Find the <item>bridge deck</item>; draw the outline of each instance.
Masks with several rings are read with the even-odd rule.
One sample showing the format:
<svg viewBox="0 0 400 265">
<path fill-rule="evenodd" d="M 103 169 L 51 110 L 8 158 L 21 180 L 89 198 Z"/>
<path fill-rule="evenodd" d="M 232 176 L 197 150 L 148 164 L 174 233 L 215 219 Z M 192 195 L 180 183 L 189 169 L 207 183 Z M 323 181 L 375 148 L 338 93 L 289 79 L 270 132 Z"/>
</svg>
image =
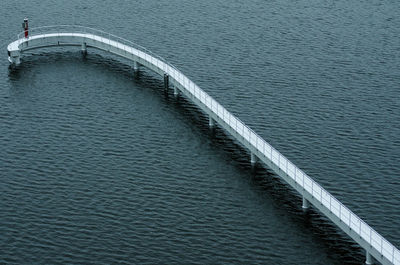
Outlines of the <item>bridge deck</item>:
<svg viewBox="0 0 400 265">
<path fill-rule="evenodd" d="M 181 72 L 162 58 L 152 53 L 144 48 L 126 40 L 101 31 L 84 27 L 71 26 L 40 27 L 41 31 L 57 31 L 48 33 L 37 34 L 27 38 L 19 38 L 7 46 L 10 56 L 8 60 L 12 61 L 24 51 L 44 47 L 67 45 L 81 46 L 84 42 L 86 47 L 92 47 L 107 51 L 134 61 L 148 68 L 161 75 L 167 74 L 170 82 L 212 119 L 228 132 L 239 142 L 262 161 L 293 188 L 299 192 L 305 199 L 318 209 L 362 247 L 366 250 L 367 256 L 371 255 L 382 264 L 393 264 L 400 265 L 400 251 L 310 177 L 290 161 L 267 142 L 210 96 Z M 72 33 L 65 30 L 72 27 L 76 30 Z"/>
</svg>

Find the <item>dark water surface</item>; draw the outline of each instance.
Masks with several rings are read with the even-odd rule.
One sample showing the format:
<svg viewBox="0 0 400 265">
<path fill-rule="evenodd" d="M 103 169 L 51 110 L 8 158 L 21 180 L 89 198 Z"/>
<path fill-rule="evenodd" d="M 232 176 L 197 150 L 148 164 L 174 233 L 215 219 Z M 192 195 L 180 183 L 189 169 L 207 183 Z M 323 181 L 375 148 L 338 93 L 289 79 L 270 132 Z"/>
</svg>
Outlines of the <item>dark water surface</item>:
<svg viewBox="0 0 400 265">
<path fill-rule="evenodd" d="M 213 264 L 217 263 L 310 264 L 361 264 L 364 260 L 362 249 L 317 212 L 302 213 L 301 198 L 265 168 L 250 170 L 249 155 L 219 129 L 212 133 L 207 126 L 207 119 L 188 101 L 164 94 L 161 79 L 145 69 L 135 79 L 130 63 L 94 50 L 84 60 L 76 48 L 38 50 L 24 55 L 22 66 L 10 72 L 4 45 L 0 65 L 0 264 L 79 264 Z M 139 43 L 170 61 L 207 92 L 240 118 L 395 245 L 400 247 L 400 74 L 400 3 L 396 1 L 260 1 L 164 1 L 6 1 L 1 3 L 0 30 L 3 45 L 9 44 L 20 30 L 23 17 L 28 15 L 32 27 L 57 24 L 78 24 L 99 28 Z"/>
</svg>

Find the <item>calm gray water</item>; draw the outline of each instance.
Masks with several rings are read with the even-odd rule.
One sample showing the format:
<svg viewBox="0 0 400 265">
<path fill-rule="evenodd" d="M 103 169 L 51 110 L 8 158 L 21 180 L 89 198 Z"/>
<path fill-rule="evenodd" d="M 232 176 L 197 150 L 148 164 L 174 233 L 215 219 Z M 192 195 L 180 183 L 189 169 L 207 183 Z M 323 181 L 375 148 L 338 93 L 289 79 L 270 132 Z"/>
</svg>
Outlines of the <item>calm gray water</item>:
<svg viewBox="0 0 400 265">
<path fill-rule="evenodd" d="M 21 67 L 10 72 L 4 45 L 0 72 L 0 263 L 11 264 L 214 264 L 231 263 L 254 264 L 361 264 L 364 260 L 362 249 L 317 212 L 302 213 L 301 198 L 267 169 L 260 167 L 251 171 L 248 154 L 220 130 L 209 132 L 206 118 L 188 101 L 164 94 L 162 80 L 145 69 L 138 78 L 133 77 L 132 64 L 92 49 L 84 60 L 76 48 L 38 50 L 24 55 Z M 179 1 L 175 0 L 149 1 L 15 1 L 2 1 L 0 12 L 1 45 L 9 44 L 20 30 L 23 17 L 28 15 L 31 27 L 58 24 L 78 24 L 102 29 L 141 44 L 167 59 L 322 185 L 395 245 L 400 247 L 400 86 L 400 25 L 398 1 L 317 1 L 313 0 L 285 1 Z"/>
</svg>

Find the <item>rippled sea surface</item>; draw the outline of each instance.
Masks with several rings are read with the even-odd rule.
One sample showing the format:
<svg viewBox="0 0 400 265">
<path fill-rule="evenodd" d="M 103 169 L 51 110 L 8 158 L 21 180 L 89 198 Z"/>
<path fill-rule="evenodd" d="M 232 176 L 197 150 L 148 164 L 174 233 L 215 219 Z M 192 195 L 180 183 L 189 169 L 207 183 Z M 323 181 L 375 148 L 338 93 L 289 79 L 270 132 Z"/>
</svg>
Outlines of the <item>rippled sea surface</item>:
<svg viewBox="0 0 400 265">
<path fill-rule="evenodd" d="M 58 24 L 77 24 L 102 29 L 140 44 L 164 57 L 300 167 L 396 246 L 400 248 L 400 74 L 400 25 L 398 1 L 309 1 L 228 1 L 224 0 L 186 1 L 96 1 L 4 0 L 0 10 L 1 56 L 0 65 L 0 264 L 218 264 L 227 263 L 256 264 L 360 264 L 364 262 L 364 251 L 317 211 L 301 211 L 301 198 L 269 170 L 261 166 L 251 169 L 247 152 L 221 130 L 209 131 L 206 117 L 187 100 L 164 93 L 162 79 L 145 69 L 135 78 L 131 63 L 90 48 L 85 60 L 74 47 L 37 50 L 24 54 L 22 66 L 12 71 L 8 67 L 5 45 L 15 39 L 24 17 L 29 16 L 31 27 Z"/>
</svg>

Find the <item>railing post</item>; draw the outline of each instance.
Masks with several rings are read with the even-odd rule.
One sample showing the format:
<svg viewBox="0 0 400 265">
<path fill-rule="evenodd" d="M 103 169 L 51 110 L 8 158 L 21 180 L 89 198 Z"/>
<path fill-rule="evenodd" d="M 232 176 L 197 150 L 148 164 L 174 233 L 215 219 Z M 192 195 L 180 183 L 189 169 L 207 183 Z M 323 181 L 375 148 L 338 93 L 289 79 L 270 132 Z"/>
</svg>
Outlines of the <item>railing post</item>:
<svg viewBox="0 0 400 265">
<path fill-rule="evenodd" d="M 278 154 L 278 167 L 281 171 L 280 162 L 280 154 Z"/>
<path fill-rule="evenodd" d="M 288 172 L 288 161 L 286 158 L 286 172 L 284 172 L 288 175 L 289 175 Z"/>
<path fill-rule="evenodd" d="M 323 204 L 322 197 L 323 199 L 322 195 L 322 191 L 323 193 L 322 188 L 321 186 L 321 191 L 320 195 L 321 193 L 320 200 L 321 204 Z"/>
<path fill-rule="evenodd" d="M 272 146 L 270 146 L 270 155 L 271 159 L 270 157 L 271 161 L 272 162 L 273 162 L 272 153 Z"/>
<path fill-rule="evenodd" d="M 351 231 L 351 217 L 352 213 L 350 211 L 349 214 L 349 227 Z"/>
</svg>

